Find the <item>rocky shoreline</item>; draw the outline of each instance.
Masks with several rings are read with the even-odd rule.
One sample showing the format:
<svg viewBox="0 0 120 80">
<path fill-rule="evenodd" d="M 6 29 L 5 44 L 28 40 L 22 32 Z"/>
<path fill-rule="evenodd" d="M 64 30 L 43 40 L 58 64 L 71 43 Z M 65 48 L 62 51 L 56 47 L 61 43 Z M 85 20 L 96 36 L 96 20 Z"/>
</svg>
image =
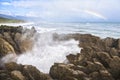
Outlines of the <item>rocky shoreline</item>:
<svg viewBox="0 0 120 80">
<path fill-rule="evenodd" d="M 61 38 L 58 37 L 58 35 L 54 35 L 55 38 L 60 39 L 69 39 L 74 38 L 74 39 L 79 41 L 79 45 L 78 46 L 82 48 L 81 52 L 76 55 L 71 54 L 65 57 L 68 59 L 68 63 L 56 63 L 52 66 L 51 66 L 49 74 L 46 74 L 39 71 L 38 69 L 31 65 L 24 65 L 18 64 L 14 62 L 6 63 L 3 65 L 0 64 L 0 80 L 120 80 L 120 39 L 108 38 L 102 39 L 98 37 L 88 34 L 68 34 L 70 35 L 65 35 Z M 2 25 L 1 27 L 0 25 L 0 59 L 6 55 L 11 54 L 15 55 L 15 56 L 27 51 L 31 50 L 34 43 L 33 41 L 33 37 L 36 32 L 36 31 L 34 28 L 34 27 L 30 29 L 23 29 L 23 27 L 21 26 L 15 27 Z"/>
</svg>

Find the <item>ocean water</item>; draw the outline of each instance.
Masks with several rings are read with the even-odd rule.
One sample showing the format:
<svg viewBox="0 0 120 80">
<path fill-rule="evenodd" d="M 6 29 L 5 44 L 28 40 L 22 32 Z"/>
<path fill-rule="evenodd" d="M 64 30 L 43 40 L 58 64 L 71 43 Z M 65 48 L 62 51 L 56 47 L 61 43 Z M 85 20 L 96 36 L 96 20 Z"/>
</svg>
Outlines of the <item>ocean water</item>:
<svg viewBox="0 0 120 80">
<path fill-rule="evenodd" d="M 120 23 L 46 23 L 48 22 L 40 23 L 31 22 L 27 23 L 18 23 L 20 24 L 16 23 L 6 23 L 5 26 L 6 25 L 17 26 L 21 25 L 25 27 L 30 28 L 33 26 L 34 26 L 39 33 L 49 32 L 61 34 L 77 33 L 86 34 L 92 34 L 98 36 L 102 38 L 111 37 L 116 38 L 120 38 Z M 0 25 L 4 25 L 5 24 L 3 23 L 4 24 L 0 24 Z"/>
<path fill-rule="evenodd" d="M 34 41 L 35 43 L 32 50 L 25 53 L 23 53 L 15 58 L 15 61 L 18 63 L 26 65 L 26 64 L 35 66 L 41 71 L 47 73 L 49 73 L 49 70 L 51 66 L 55 63 L 66 63 L 68 62 L 66 58 L 67 55 L 72 54 L 80 53 L 81 49 L 82 48 L 78 47 L 79 41 L 73 40 L 75 39 L 65 40 L 54 40 L 53 35 L 54 33 L 61 34 L 81 33 L 82 34 L 92 34 L 100 37 L 103 38 L 107 37 L 120 38 L 120 23 L 25 23 L 27 24 L 23 23 L 25 24 L 7 24 L 10 25 L 14 26 L 18 25 L 22 25 L 25 28 L 30 28 L 34 26 L 39 34 L 38 34 L 33 37 L 37 37 L 37 40 Z M 11 57 L 11 56 L 7 55 L 9 56 L 3 58 L 3 61 L 7 62 L 6 60 L 10 61 Z M 12 61 L 14 61 L 13 59 Z M 9 59 L 6 59 L 7 58 Z"/>
<path fill-rule="evenodd" d="M 28 27 L 33 26 L 37 29 L 37 31 L 41 33 L 48 32 L 56 33 L 61 34 L 77 33 L 86 34 L 92 34 L 98 36 L 102 38 L 111 37 L 116 38 L 120 38 L 120 23 L 34 23 L 29 25 L 28 26 Z"/>
</svg>

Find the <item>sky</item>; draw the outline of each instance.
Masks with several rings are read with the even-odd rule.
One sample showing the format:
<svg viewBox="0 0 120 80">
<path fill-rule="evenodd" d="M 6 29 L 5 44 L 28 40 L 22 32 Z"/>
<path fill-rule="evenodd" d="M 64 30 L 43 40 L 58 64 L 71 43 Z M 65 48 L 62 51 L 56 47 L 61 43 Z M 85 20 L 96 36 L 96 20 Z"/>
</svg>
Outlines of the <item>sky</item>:
<svg viewBox="0 0 120 80">
<path fill-rule="evenodd" d="M 0 14 L 5 14 L 15 16 L 23 16 L 32 17 L 36 17 L 42 20 L 48 21 L 67 22 L 120 22 L 120 0 L 0 0 Z"/>
</svg>

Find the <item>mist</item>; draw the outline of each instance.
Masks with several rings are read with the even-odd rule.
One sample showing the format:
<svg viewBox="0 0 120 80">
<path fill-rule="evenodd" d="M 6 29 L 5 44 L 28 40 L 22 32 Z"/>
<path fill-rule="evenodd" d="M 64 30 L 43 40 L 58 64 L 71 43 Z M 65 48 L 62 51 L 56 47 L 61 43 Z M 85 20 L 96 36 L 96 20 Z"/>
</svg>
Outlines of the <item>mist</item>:
<svg viewBox="0 0 120 80">
<path fill-rule="evenodd" d="M 67 61 L 66 56 L 70 54 L 75 54 L 80 53 L 80 50 L 82 50 L 78 47 L 79 41 L 75 41 L 74 39 L 66 40 L 61 40 L 54 37 L 54 33 L 49 32 L 45 32 L 43 33 L 38 33 L 33 37 L 34 39 L 34 44 L 32 50 L 26 52 L 21 54 L 22 55 L 8 55 L 4 57 L 3 57 L 1 61 L 4 63 L 11 62 L 17 62 L 19 64 L 28 65 L 32 65 L 34 66 L 41 71 L 45 73 L 49 73 L 49 70 L 51 66 L 55 63 L 67 63 Z M 63 36 L 58 36 L 61 37 Z"/>
</svg>

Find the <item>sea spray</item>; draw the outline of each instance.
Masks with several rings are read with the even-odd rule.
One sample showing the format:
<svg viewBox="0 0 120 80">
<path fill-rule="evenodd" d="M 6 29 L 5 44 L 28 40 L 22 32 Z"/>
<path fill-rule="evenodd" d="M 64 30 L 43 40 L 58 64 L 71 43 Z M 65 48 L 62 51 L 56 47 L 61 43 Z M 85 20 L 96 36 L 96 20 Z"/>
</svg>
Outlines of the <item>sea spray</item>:
<svg viewBox="0 0 120 80">
<path fill-rule="evenodd" d="M 9 54 L 0 59 L 0 67 L 4 67 L 4 64 L 7 63 L 12 62 L 16 62 L 17 58 L 17 55 L 13 54 Z"/>
<path fill-rule="evenodd" d="M 33 37 L 28 36 L 33 34 L 30 34 L 29 29 L 26 34 L 25 32 L 20 39 L 23 40 L 24 40 L 29 37 L 31 37 L 28 39 L 32 39 L 34 42 L 34 43 L 33 47 L 31 51 L 28 51 L 24 53 L 21 53 L 21 55 L 17 55 L 15 56 L 11 54 L 12 55 L 7 55 L 1 59 L 1 62 L 4 63 L 11 62 L 15 62 L 26 65 L 31 65 L 36 66 L 39 70 L 43 72 L 48 73 L 50 68 L 53 64 L 57 62 L 59 63 L 67 61 L 66 58 L 67 55 L 71 54 L 75 54 L 80 52 L 80 48 L 78 46 L 79 42 L 74 40 L 75 39 L 65 39 L 64 41 L 64 38 L 62 39 L 59 38 L 65 37 L 62 35 L 63 36 L 59 35 L 54 35 L 56 34 L 52 32 L 56 29 L 51 29 L 47 30 L 41 30 L 43 31 L 36 30 L 39 32 Z M 26 30 L 28 29 L 23 29 Z M 56 39 L 57 37 L 58 39 Z"/>
<path fill-rule="evenodd" d="M 74 40 L 75 39 L 67 40 L 54 40 L 53 35 L 53 33 L 49 32 L 45 32 L 47 33 L 42 33 L 36 36 L 37 38 L 36 40 L 35 38 L 35 43 L 32 50 L 28 52 L 24 53 L 21 55 L 17 57 L 17 63 L 26 64 L 36 66 L 39 70 L 43 72 L 48 73 L 51 66 L 56 62 L 64 62 L 66 60 L 66 56 L 70 54 L 75 54 L 80 52 L 80 48 L 78 46 L 79 42 Z"/>
</svg>

